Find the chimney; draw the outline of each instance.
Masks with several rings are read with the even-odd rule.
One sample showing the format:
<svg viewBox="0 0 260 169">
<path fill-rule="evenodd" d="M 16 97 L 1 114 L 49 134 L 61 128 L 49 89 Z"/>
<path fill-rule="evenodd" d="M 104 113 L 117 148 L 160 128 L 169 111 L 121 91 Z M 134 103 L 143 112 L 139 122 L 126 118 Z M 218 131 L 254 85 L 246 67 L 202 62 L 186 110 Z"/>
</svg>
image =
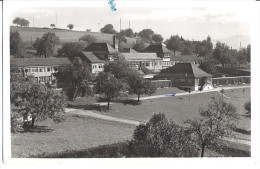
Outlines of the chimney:
<svg viewBox="0 0 260 169">
<path fill-rule="evenodd" d="M 117 50 L 115 51 L 118 51 L 118 42 L 116 40 L 116 35 L 113 35 L 113 48 Z"/>
</svg>

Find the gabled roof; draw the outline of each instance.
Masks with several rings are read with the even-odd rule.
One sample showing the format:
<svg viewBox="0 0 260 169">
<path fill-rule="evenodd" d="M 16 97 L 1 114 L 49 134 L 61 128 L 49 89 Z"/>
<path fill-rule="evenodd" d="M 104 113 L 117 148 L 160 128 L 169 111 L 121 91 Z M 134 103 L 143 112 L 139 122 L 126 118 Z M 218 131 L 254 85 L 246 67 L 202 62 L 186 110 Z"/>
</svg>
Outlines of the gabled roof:
<svg viewBox="0 0 260 169">
<path fill-rule="evenodd" d="M 111 46 L 107 43 L 93 43 L 91 44 L 82 51 L 85 51 L 94 53 L 105 54 L 117 54 L 118 52 Z"/>
<path fill-rule="evenodd" d="M 143 49 L 141 52 L 157 53 L 172 53 L 172 51 L 168 50 L 166 47 L 161 44 L 150 44 L 150 45 Z"/>
<path fill-rule="evenodd" d="M 157 57 L 156 53 L 121 53 L 120 55 L 124 57 L 127 61 L 134 60 L 132 61 L 137 60 L 161 60 L 161 58 Z"/>
<path fill-rule="evenodd" d="M 30 66 L 57 66 L 71 63 L 68 58 L 11 58 L 11 64 L 12 64 L 23 67 Z"/>
<path fill-rule="evenodd" d="M 80 52 L 79 56 L 85 61 L 89 63 L 103 63 L 106 61 L 101 60 L 97 57 L 91 52 L 86 52 L 82 51 L 84 52 Z"/>
<path fill-rule="evenodd" d="M 175 57 L 173 54 L 171 57 L 171 61 L 198 61 L 202 60 L 202 59 L 198 57 L 194 54 L 188 55 L 183 55 L 179 54 L 177 55 L 176 53 Z"/>
<path fill-rule="evenodd" d="M 189 63 L 177 63 L 177 64 L 173 66 L 162 70 L 161 72 L 162 74 L 165 73 L 170 74 L 168 73 L 173 74 L 175 74 L 181 76 L 179 75 L 184 75 L 188 77 L 194 77 L 198 78 L 205 77 L 212 77 L 212 75 L 205 72 L 193 64 Z"/>
<path fill-rule="evenodd" d="M 122 53 L 138 53 L 138 52 L 131 48 L 119 48 L 119 52 Z"/>
</svg>

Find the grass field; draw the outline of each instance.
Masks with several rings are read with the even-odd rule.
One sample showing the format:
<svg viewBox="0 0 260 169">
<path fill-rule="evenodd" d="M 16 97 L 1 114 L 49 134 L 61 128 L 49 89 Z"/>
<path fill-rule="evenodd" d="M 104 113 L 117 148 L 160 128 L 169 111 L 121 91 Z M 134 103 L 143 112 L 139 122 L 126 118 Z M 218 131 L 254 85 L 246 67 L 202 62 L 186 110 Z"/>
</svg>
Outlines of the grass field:
<svg viewBox="0 0 260 169">
<path fill-rule="evenodd" d="M 59 123 L 57 124 L 49 120 L 41 122 L 36 122 L 34 131 L 16 134 L 11 134 L 11 142 L 12 156 L 13 158 L 24 157 L 29 157 L 38 155 L 42 154 L 59 153 L 61 152 L 75 150 L 75 151 L 85 149 L 102 145 L 110 144 L 123 141 L 130 139 L 135 128 L 135 126 L 128 125 L 96 119 L 86 117 L 74 116 L 68 116 L 65 122 Z"/>
</svg>

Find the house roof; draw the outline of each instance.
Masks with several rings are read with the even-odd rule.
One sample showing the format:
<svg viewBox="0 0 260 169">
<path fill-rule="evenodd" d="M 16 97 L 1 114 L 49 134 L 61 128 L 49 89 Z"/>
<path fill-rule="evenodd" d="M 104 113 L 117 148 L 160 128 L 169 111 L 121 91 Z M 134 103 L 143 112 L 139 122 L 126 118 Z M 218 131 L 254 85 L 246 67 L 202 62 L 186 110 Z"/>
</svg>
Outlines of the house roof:
<svg viewBox="0 0 260 169">
<path fill-rule="evenodd" d="M 143 49 L 142 52 L 157 53 L 172 53 L 172 51 L 168 50 L 166 47 L 161 44 L 150 44 L 150 45 Z"/>
<path fill-rule="evenodd" d="M 89 63 L 103 63 L 106 61 L 101 60 L 97 57 L 91 52 L 86 52 L 82 51 L 84 52 L 80 52 L 79 56 L 84 60 L 88 62 Z"/>
<path fill-rule="evenodd" d="M 157 57 L 156 53 L 121 53 L 120 55 L 124 57 L 127 61 L 134 60 L 161 60 L 161 58 Z"/>
<path fill-rule="evenodd" d="M 122 53 L 138 53 L 138 52 L 131 48 L 119 48 L 119 52 Z"/>
<path fill-rule="evenodd" d="M 19 66 L 23 67 L 28 66 L 57 66 L 71 63 L 68 58 L 11 58 L 11 63 L 16 65 Z"/>
<path fill-rule="evenodd" d="M 171 57 L 171 61 L 198 61 L 202 60 L 202 59 L 193 54 L 189 55 L 185 55 L 177 54 L 176 55 L 172 55 Z"/>
<path fill-rule="evenodd" d="M 84 51 L 103 54 L 118 54 L 118 51 L 117 51 L 111 46 L 107 43 L 93 43 L 91 44 L 87 47 L 84 49 Z"/>
<path fill-rule="evenodd" d="M 189 63 L 177 63 L 177 64 L 173 66 L 162 70 L 161 73 L 164 74 L 162 73 L 167 73 L 179 75 L 185 75 L 185 73 L 187 77 L 194 77 L 198 78 L 205 77 L 211 77 L 212 75 L 207 73 L 199 68 L 193 64 Z"/>
</svg>

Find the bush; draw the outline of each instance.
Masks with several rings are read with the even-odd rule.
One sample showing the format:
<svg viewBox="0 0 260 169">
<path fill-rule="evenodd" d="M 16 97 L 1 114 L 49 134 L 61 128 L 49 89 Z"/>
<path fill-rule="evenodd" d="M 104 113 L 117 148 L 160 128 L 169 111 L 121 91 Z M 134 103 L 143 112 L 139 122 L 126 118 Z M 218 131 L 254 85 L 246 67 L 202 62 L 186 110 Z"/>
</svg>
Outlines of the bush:
<svg viewBox="0 0 260 169">
<path fill-rule="evenodd" d="M 247 112 L 245 112 L 251 116 L 251 100 L 250 100 L 244 104 L 244 107 Z"/>
<path fill-rule="evenodd" d="M 191 140 L 189 135 L 186 134 L 184 129 L 178 126 L 171 121 L 170 122 L 166 119 L 165 114 L 160 113 L 158 114 L 154 114 L 148 123 L 139 125 L 134 131 L 133 140 L 129 144 L 129 151 L 132 157 L 198 157 L 198 150 Z"/>
</svg>

